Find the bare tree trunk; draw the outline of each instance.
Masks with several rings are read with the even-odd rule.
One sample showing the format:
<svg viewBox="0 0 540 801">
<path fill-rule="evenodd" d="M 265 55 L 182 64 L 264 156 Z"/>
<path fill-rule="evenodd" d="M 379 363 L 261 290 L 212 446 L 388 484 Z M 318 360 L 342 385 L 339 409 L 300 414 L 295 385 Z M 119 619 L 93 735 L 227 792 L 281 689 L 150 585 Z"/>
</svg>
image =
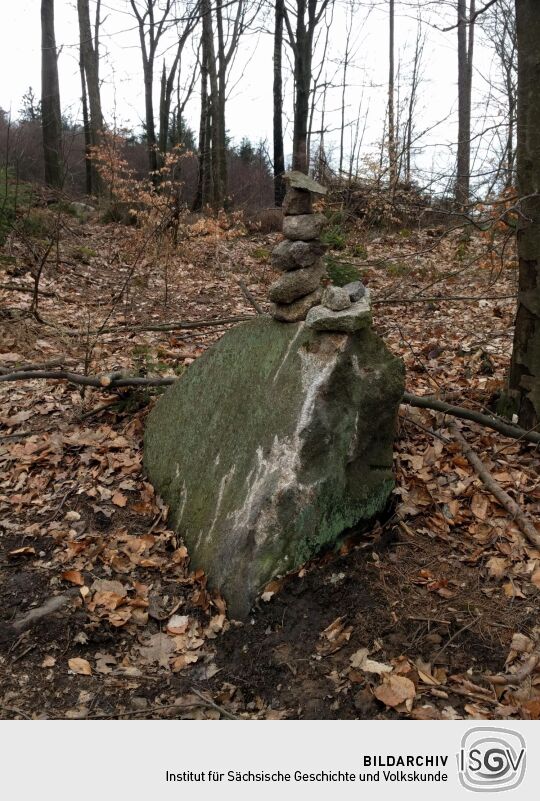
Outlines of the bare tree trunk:
<svg viewBox="0 0 540 801">
<path fill-rule="evenodd" d="M 220 139 L 219 98 L 219 84 L 215 50 L 211 0 L 203 0 L 202 7 L 202 43 L 209 84 L 208 103 L 207 126 L 209 133 L 207 144 L 207 151 L 210 155 L 209 166 L 211 173 L 211 184 L 212 194 L 211 201 L 215 208 L 219 207 L 223 199 L 223 193 L 221 185 L 220 152 L 221 154 Z"/>
<path fill-rule="evenodd" d="M 99 36 L 101 0 L 97 2 L 94 34 L 93 36 L 90 19 L 89 0 L 77 0 L 80 41 L 80 56 L 85 79 L 88 103 L 89 117 L 88 123 L 89 131 L 90 147 L 98 146 L 103 126 L 103 120 L 101 102 L 99 76 Z M 91 191 L 98 193 L 100 188 L 99 174 L 91 162 Z"/>
<path fill-rule="evenodd" d="M 341 178 L 343 173 L 344 151 L 345 116 L 347 77 L 347 73 L 349 65 L 350 51 L 350 39 L 353 21 L 352 18 L 352 9 L 351 16 L 347 21 L 347 30 L 342 78 L 341 109 L 340 143 L 339 158 L 339 175 Z"/>
<path fill-rule="evenodd" d="M 283 136 L 283 94 L 282 61 L 284 13 L 284 0 L 275 0 L 275 11 L 273 83 L 273 165 L 274 187 L 274 199 L 276 207 L 281 207 L 285 192 L 285 187 L 282 177 L 285 167 L 285 162 Z"/>
<path fill-rule="evenodd" d="M 159 180 L 158 169 L 159 169 L 158 146 L 154 116 L 153 97 L 154 71 L 156 51 L 160 40 L 170 22 L 170 15 L 174 0 L 165 0 L 161 7 L 156 4 L 156 0 L 144 0 L 142 12 L 135 0 L 130 0 L 130 4 L 138 24 L 143 70 L 145 102 L 145 123 L 149 168 L 153 181 L 157 184 Z M 157 20 L 155 16 L 156 9 L 160 11 L 161 16 Z"/>
<path fill-rule="evenodd" d="M 474 25 L 473 16 L 475 12 L 475 0 L 470 0 L 468 18 L 467 14 L 467 0 L 457 0 L 458 20 L 457 28 L 458 42 L 458 129 L 457 162 L 455 193 L 456 202 L 461 206 L 466 206 L 470 198 L 470 159 L 471 125 L 472 73 L 474 38 Z"/>
<path fill-rule="evenodd" d="M 510 396 L 514 401 L 520 425 L 528 430 L 540 423 L 540 171 L 540 4 L 535 0 L 516 0 L 516 11 L 518 54 L 518 108 L 517 171 L 518 191 L 522 198 L 520 226 L 518 233 L 519 273 L 519 294 L 509 381 Z"/>
<path fill-rule="evenodd" d="M 311 26 L 305 22 L 306 0 L 297 0 L 297 6 L 296 45 L 294 53 L 294 71 L 295 95 L 293 133 L 293 169 L 307 173 L 309 161 L 309 155 L 307 151 L 309 104 L 311 81 L 313 31 L 308 30 Z"/>
<path fill-rule="evenodd" d="M 389 168 L 389 179 L 391 190 L 395 189 L 397 182 L 397 151 L 394 102 L 395 88 L 394 44 L 395 34 L 395 17 L 394 0 L 389 0 L 389 70 L 388 93 L 388 146 Z"/>
<path fill-rule="evenodd" d="M 41 94 L 42 112 L 42 130 L 45 172 L 45 182 L 48 186 L 60 188 L 63 182 L 62 167 L 62 127 L 60 97 L 54 22 L 54 0 L 41 0 L 42 71 L 42 90 Z"/>
<path fill-rule="evenodd" d="M 90 122 L 89 121 L 86 79 L 84 70 L 82 53 L 80 53 L 80 63 L 79 61 L 81 83 L 83 119 L 83 123 L 85 146 L 85 183 L 87 195 L 92 194 L 92 170 L 91 147 Z"/>
<path fill-rule="evenodd" d="M 193 211 L 200 211 L 210 200 L 211 192 L 210 155 L 210 107 L 208 93 L 208 77 L 207 54 L 203 40 L 201 63 L 201 102 L 198 149 L 198 173 L 196 194 L 192 206 Z"/>
<path fill-rule="evenodd" d="M 418 24 L 413 65 L 413 71 L 411 80 L 410 93 L 408 107 L 408 116 L 406 124 L 405 145 L 405 181 L 410 184 L 411 180 L 412 142 L 412 138 L 414 126 L 414 117 L 420 73 L 420 66 L 424 44 L 421 31 L 421 20 L 419 19 Z"/>
<path fill-rule="evenodd" d="M 190 11 L 185 21 L 185 26 L 179 38 L 176 53 L 170 70 L 167 76 L 166 64 L 164 60 L 161 81 L 160 103 L 159 110 L 159 149 L 160 163 L 169 148 L 169 127 L 170 123 L 172 98 L 174 90 L 176 77 L 185 45 L 189 37 L 195 26 L 199 11 L 199 6 L 197 3 Z M 192 87 L 196 76 L 193 76 Z"/>
</svg>

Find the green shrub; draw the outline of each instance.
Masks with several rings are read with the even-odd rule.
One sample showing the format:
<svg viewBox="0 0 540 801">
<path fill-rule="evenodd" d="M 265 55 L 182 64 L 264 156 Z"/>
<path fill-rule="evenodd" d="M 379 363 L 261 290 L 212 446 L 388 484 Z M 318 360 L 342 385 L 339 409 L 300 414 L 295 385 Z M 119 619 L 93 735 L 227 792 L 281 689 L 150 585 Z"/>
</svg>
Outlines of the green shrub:
<svg viewBox="0 0 540 801">
<path fill-rule="evenodd" d="M 357 243 L 352 247 L 351 252 L 353 256 L 359 258 L 363 259 L 367 259 L 368 255 L 367 249 L 365 245 L 361 243 Z"/>
<path fill-rule="evenodd" d="M 17 216 L 18 211 L 31 203 L 32 197 L 31 188 L 26 184 L 20 183 L 14 179 L 12 169 L 0 168 L 0 244 L 3 244 L 6 238 L 14 226 Z"/>
<path fill-rule="evenodd" d="M 51 219 L 44 210 L 31 210 L 21 218 L 19 223 L 20 229 L 26 236 L 37 239 L 45 239 L 51 236 L 53 231 L 51 223 Z"/>
<path fill-rule="evenodd" d="M 329 246 L 329 248 L 336 250 L 343 250 L 346 246 L 346 237 L 345 233 L 340 225 L 332 225 L 325 229 L 321 237 L 322 242 Z"/>
<path fill-rule="evenodd" d="M 396 277 L 408 275 L 411 271 L 411 267 L 408 263 L 402 262 L 390 262 L 385 265 L 385 269 L 388 274 Z"/>
<path fill-rule="evenodd" d="M 74 247 L 72 254 L 73 258 L 80 261 L 84 264 L 90 264 L 90 260 L 98 255 L 94 249 L 84 246 Z"/>
<path fill-rule="evenodd" d="M 252 254 L 257 261 L 265 263 L 269 261 L 271 253 L 268 249 L 260 247 L 255 249 Z"/>
<path fill-rule="evenodd" d="M 362 279 L 362 275 L 360 271 L 355 265 L 344 262 L 338 262 L 330 256 L 327 256 L 325 261 L 326 271 L 333 284 L 337 286 L 343 286 L 348 283 Z"/>
</svg>

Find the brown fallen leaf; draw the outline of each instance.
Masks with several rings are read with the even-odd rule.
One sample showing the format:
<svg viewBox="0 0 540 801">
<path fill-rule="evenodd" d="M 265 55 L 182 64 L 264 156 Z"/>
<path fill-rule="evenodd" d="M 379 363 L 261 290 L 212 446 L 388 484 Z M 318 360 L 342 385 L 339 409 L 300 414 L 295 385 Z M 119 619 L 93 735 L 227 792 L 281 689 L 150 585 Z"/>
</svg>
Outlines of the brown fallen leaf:
<svg viewBox="0 0 540 801">
<path fill-rule="evenodd" d="M 77 586 L 84 586 L 84 579 L 80 571 L 76 570 L 68 570 L 61 574 L 61 578 L 65 581 L 67 581 Z"/>
<path fill-rule="evenodd" d="M 70 670 L 75 673 L 81 675 L 92 675 L 92 669 L 90 663 L 85 659 L 79 657 L 75 657 L 68 660 L 68 665 Z"/>
<path fill-rule="evenodd" d="M 115 492 L 112 497 L 112 503 L 119 507 L 125 507 L 128 501 L 127 497 L 120 492 Z"/>
<path fill-rule="evenodd" d="M 409 679 L 403 676 L 391 674 L 385 676 L 382 683 L 374 691 L 375 697 L 389 707 L 396 707 L 403 703 L 408 701 L 412 703 L 416 694 L 416 689 L 414 683 Z"/>
<path fill-rule="evenodd" d="M 183 615 L 174 614 L 169 620 L 166 629 L 168 634 L 175 635 L 180 635 L 185 633 L 189 625 L 190 620 L 189 616 Z"/>
<path fill-rule="evenodd" d="M 198 661 L 199 657 L 198 653 L 190 652 L 182 655 L 173 660 L 172 664 L 172 668 L 173 672 L 177 672 L 184 669 L 189 665 Z"/>
</svg>

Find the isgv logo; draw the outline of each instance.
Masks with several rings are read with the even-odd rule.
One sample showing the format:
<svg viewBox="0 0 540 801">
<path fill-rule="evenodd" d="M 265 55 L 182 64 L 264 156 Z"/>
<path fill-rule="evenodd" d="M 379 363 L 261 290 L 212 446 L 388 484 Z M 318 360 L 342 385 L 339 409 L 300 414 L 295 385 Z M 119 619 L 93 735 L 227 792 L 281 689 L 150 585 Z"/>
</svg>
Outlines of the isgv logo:
<svg viewBox="0 0 540 801">
<path fill-rule="evenodd" d="M 525 775 L 526 763 L 526 744 L 521 734 L 512 730 L 492 727 L 476 727 L 467 731 L 461 740 L 461 749 L 457 756 L 460 783 L 468 790 L 480 792 L 500 792 L 513 789 L 521 783 Z"/>
</svg>

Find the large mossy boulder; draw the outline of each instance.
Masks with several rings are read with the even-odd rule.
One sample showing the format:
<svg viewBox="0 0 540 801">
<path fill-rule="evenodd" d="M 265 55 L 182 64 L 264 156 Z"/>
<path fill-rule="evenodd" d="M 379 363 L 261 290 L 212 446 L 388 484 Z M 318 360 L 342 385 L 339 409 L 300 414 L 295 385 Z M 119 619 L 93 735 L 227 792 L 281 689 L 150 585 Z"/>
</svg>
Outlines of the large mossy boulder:
<svg viewBox="0 0 540 801">
<path fill-rule="evenodd" d="M 392 447 L 398 406 L 403 392 L 403 362 L 391 355 L 381 340 L 369 329 L 352 334 L 314 332 L 301 323 L 288 325 L 262 317 L 232 329 L 192 365 L 184 376 L 164 395 L 149 417 L 145 437 L 145 465 L 152 483 L 170 507 L 170 522 L 188 546 L 193 566 L 205 569 L 211 585 L 223 593 L 233 617 L 244 617 L 267 581 L 300 565 L 324 545 L 334 542 L 345 529 L 373 517 L 385 507 L 394 484 L 392 474 Z"/>
</svg>

